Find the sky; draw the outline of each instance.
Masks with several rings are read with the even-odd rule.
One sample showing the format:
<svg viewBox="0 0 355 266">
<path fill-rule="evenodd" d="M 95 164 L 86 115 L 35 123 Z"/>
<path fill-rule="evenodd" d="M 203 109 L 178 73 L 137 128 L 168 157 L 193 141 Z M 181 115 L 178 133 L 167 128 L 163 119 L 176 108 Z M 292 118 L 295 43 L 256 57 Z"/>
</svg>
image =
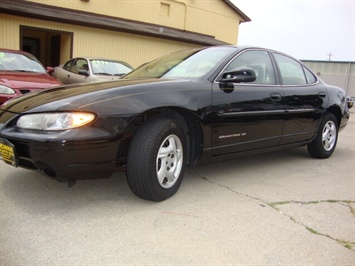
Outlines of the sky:
<svg viewBox="0 0 355 266">
<path fill-rule="evenodd" d="M 239 28 L 238 45 L 253 45 L 277 50 L 291 55 L 299 59 L 306 60 L 355 61 L 355 0 L 334 0 L 330 1 L 322 0 L 229 0 L 251 19 L 251 22 L 242 23 Z"/>
</svg>

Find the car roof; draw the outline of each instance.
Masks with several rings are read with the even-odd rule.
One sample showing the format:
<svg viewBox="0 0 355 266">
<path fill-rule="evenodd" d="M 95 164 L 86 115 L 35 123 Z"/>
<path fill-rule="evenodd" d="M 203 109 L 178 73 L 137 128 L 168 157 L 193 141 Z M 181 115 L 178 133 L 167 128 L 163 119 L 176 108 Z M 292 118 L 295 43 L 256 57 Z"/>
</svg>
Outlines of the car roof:
<svg viewBox="0 0 355 266">
<path fill-rule="evenodd" d="M 72 58 L 69 60 L 81 58 L 83 59 L 92 60 L 104 60 L 111 61 L 124 62 L 123 60 L 119 60 L 111 58 L 100 57 L 84 56 L 77 56 Z"/>
</svg>

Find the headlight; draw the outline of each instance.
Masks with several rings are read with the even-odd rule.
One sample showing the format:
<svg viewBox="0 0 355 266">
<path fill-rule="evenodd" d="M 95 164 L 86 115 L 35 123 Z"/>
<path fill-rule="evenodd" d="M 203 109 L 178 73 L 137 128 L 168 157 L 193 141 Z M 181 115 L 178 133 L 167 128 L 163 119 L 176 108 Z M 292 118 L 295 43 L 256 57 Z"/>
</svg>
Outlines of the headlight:
<svg viewBox="0 0 355 266">
<path fill-rule="evenodd" d="M 30 114 L 19 117 L 21 118 L 17 122 L 17 127 L 25 129 L 48 130 L 63 130 L 75 128 L 83 126 L 91 122 L 95 119 L 95 115 L 91 113 L 75 112 L 69 112 L 65 113 L 52 113 L 34 114 Z"/>
<path fill-rule="evenodd" d="M 11 95 L 15 94 L 15 91 L 9 87 L 2 85 L 0 85 L 0 94 L 6 94 Z"/>
</svg>

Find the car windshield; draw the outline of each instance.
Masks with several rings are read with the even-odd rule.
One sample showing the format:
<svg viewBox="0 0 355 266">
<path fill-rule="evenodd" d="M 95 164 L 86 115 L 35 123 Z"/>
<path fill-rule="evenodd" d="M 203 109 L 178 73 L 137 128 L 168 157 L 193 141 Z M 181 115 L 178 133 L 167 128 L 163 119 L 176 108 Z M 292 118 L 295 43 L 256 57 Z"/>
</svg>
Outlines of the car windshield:
<svg viewBox="0 0 355 266">
<path fill-rule="evenodd" d="M 120 76 L 121 76 L 128 73 L 132 70 L 131 68 L 119 62 L 107 60 L 97 59 L 91 59 L 90 62 L 92 67 L 93 73 L 93 74 L 98 75 Z"/>
<path fill-rule="evenodd" d="M 23 54 L 17 53 L 6 52 L 2 51 L 1 53 L 0 51 L 0 71 L 26 72 L 46 73 L 45 69 L 44 68 L 36 59 Z"/>
<path fill-rule="evenodd" d="M 198 50 L 190 50 L 174 53 L 163 57 L 141 66 L 124 77 L 125 78 L 177 78 L 175 79 L 184 78 L 198 78 L 203 76 L 213 69 L 231 53 L 232 48 L 214 48 Z"/>
</svg>

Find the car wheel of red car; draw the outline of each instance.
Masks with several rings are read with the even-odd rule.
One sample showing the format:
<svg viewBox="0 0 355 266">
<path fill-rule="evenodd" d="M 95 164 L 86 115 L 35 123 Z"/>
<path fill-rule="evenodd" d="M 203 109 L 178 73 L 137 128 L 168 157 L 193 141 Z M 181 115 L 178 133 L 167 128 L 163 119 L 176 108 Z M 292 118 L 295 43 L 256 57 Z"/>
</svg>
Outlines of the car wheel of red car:
<svg viewBox="0 0 355 266">
<path fill-rule="evenodd" d="M 148 121 L 141 127 L 135 135 L 131 143 L 127 159 L 127 179 L 129 186 L 134 194 L 141 198 L 156 201 L 161 201 L 174 195 L 180 187 L 184 174 L 186 157 L 184 153 L 186 146 L 185 136 L 182 130 L 176 122 L 171 119 L 161 118 Z"/>
<path fill-rule="evenodd" d="M 311 156 L 318 158 L 326 158 L 330 157 L 335 149 L 337 143 L 338 133 L 338 123 L 335 117 L 332 113 L 327 113 L 322 120 L 318 130 L 316 138 L 308 145 L 308 150 Z"/>
</svg>

